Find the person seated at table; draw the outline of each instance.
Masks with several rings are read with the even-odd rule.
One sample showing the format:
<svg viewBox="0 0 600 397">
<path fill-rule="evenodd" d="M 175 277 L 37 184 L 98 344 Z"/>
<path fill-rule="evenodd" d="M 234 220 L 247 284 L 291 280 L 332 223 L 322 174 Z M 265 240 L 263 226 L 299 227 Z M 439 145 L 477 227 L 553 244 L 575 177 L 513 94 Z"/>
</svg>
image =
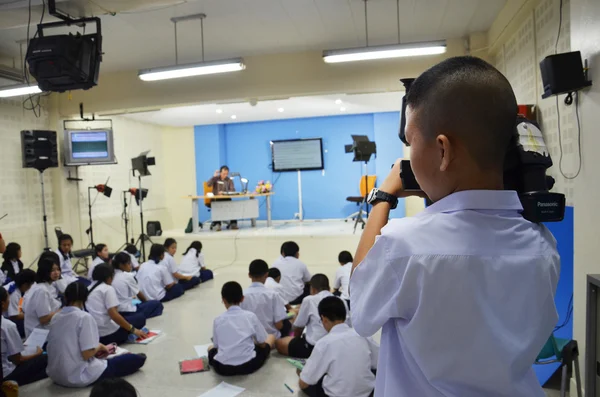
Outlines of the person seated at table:
<svg viewBox="0 0 600 397">
<path fill-rule="evenodd" d="M 219 195 L 230 192 L 234 192 L 235 190 L 233 179 L 229 178 L 229 168 L 224 164 L 220 169 L 215 172 L 212 178 L 207 181 L 207 185 L 213 188 L 213 195 Z M 221 231 L 221 221 L 216 221 L 211 223 L 211 230 Z M 238 229 L 237 220 L 231 220 L 229 224 L 229 229 L 236 230 Z M 215 201 L 220 200 L 231 200 L 229 199 L 215 199 Z"/>
</svg>

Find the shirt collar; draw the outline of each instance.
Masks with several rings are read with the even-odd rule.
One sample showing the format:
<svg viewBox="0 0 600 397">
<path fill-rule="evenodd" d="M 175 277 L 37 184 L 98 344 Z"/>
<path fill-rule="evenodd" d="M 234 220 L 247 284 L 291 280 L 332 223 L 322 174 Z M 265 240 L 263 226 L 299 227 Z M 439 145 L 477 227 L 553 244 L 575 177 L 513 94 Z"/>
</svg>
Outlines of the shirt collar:
<svg viewBox="0 0 600 397">
<path fill-rule="evenodd" d="M 346 331 L 350 329 L 348 325 L 344 323 L 342 323 L 334 326 L 330 331 L 331 334 L 337 333 L 341 333 Z"/>
<path fill-rule="evenodd" d="M 326 290 L 322 291 L 321 291 L 316 294 L 316 296 L 323 296 L 325 297 L 328 296 L 333 294 L 329 291 Z"/>
<path fill-rule="evenodd" d="M 242 310 L 240 306 L 238 305 L 233 305 L 228 308 L 228 312 L 237 311 Z"/>
<path fill-rule="evenodd" d="M 62 314 L 63 313 L 67 313 L 74 312 L 80 310 L 82 310 L 77 307 L 73 306 L 67 306 L 61 309 Z"/>
<path fill-rule="evenodd" d="M 264 289 L 264 284 L 259 282 L 252 282 L 250 286 L 250 288 L 259 288 L 263 287 Z"/>
<path fill-rule="evenodd" d="M 443 198 L 426 208 L 424 212 L 429 214 L 438 213 L 446 213 L 467 210 L 495 210 L 514 211 L 521 212 L 523 209 L 516 191 L 506 190 L 466 190 L 464 191 L 456 192 Z"/>
</svg>

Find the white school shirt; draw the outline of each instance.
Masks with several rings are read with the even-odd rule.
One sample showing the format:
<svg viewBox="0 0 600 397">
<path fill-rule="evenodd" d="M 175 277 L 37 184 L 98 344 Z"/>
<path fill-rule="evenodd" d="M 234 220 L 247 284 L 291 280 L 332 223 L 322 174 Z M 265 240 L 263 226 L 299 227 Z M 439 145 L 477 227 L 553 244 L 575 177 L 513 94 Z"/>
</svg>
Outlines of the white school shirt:
<svg viewBox="0 0 600 397">
<path fill-rule="evenodd" d="M 100 337 L 111 335 L 121 327 L 113 321 L 108 314 L 108 310 L 115 307 L 118 307 L 119 303 L 114 287 L 101 282 L 89 295 L 85 305 L 87 312 L 91 314 L 97 324 Z M 87 288 L 91 290 L 98 282 L 94 283 Z"/>
<path fill-rule="evenodd" d="M 288 302 L 293 301 L 303 294 L 305 282 L 306 283 L 310 281 L 311 277 L 306 265 L 298 259 L 289 255 L 288 257 L 282 257 L 275 262 L 272 267 L 279 269 L 282 275 L 280 283 L 282 287 L 282 297 Z"/>
<path fill-rule="evenodd" d="M 84 362 L 81 352 L 98 347 L 99 343 L 98 327 L 92 315 L 73 306 L 64 308 L 52 318 L 48 340 L 47 351 L 48 357 L 47 374 L 55 383 L 67 387 L 85 387 L 95 382 L 100 377 L 107 367 L 107 360 L 103 360 L 93 357 Z"/>
<path fill-rule="evenodd" d="M 18 316 L 20 314 L 19 305 L 20 301 L 22 297 L 22 293 L 18 287 L 17 286 L 13 292 L 9 294 L 9 306 L 7 311 L 7 315 L 9 318 L 14 316 Z"/>
<path fill-rule="evenodd" d="M 275 281 L 272 277 L 268 277 L 264 284 L 267 289 L 270 289 L 276 292 L 279 297 L 281 302 L 283 306 L 286 306 L 289 302 L 285 300 L 282 295 L 282 288 L 280 284 Z"/>
<path fill-rule="evenodd" d="M 268 289 L 261 282 L 253 282 L 248 288 L 243 291 L 244 299 L 240 306 L 244 310 L 252 312 L 256 315 L 268 334 L 274 334 L 278 339 L 281 335 L 279 330 L 275 328 L 274 324 L 287 318 L 287 313 L 279 295 L 275 291 Z"/>
<path fill-rule="evenodd" d="M 199 277 L 201 268 L 204 266 L 203 261 L 204 258 L 202 253 L 198 254 L 196 249 L 192 248 L 184 255 L 179 267 L 179 272 L 183 275 L 188 276 Z"/>
<path fill-rule="evenodd" d="M 322 299 L 334 295 L 329 291 L 322 291 L 315 295 L 307 296 L 303 301 L 298 314 L 294 322 L 294 327 L 300 328 L 305 327 L 306 337 L 306 341 L 310 344 L 314 346 L 318 340 L 327 334 L 327 333 L 322 324 L 318 311 L 318 306 Z"/>
<path fill-rule="evenodd" d="M 166 267 L 155 263 L 155 262 L 151 260 L 142 264 L 137 274 L 137 279 L 141 290 L 146 297 L 150 300 L 162 300 L 166 294 L 166 286 L 174 283 L 174 279 L 171 273 L 166 268 Z"/>
<path fill-rule="evenodd" d="M 560 260 L 552 234 L 542 225 L 529 222 L 520 216 L 522 207 L 515 191 L 473 191 L 454 193 L 433 204 L 416 216 L 390 221 L 351 278 L 352 317 L 356 332 L 369 337 L 382 327 L 381 352 L 376 384 L 376 396 L 436 396 L 455 396 L 468 397 L 483 396 L 544 397 L 543 392 L 532 368 L 532 364 L 553 330 L 558 318 L 554 302 L 554 296 L 560 272 Z"/>
<path fill-rule="evenodd" d="M 118 311 L 121 312 L 136 312 L 137 308 L 132 301 L 137 295 L 140 292 L 137 280 L 133 274 L 129 272 L 124 272 L 120 270 L 115 270 L 115 274 L 112 282 L 112 286 L 116 293 L 119 302 Z"/>
<path fill-rule="evenodd" d="M 226 365 L 241 365 L 251 360 L 256 357 L 255 346 L 255 342 L 260 344 L 266 342 L 267 334 L 266 330 L 254 313 L 244 310 L 239 306 L 235 305 L 230 307 L 227 311 L 216 318 L 213 324 L 213 338 L 214 346 L 218 348 L 218 352 L 214 358 L 220 363 Z"/>
<path fill-rule="evenodd" d="M 35 328 L 49 329 L 51 324 L 41 325 L 38 319 L 60 309 L 61 303 L 56 297 L 56 291 L 52 285 L 44 282 L 34 284 L 29 291 L 25 294 L 22 308 L 24 313 L 24 327 L 27 338 L 33 330 Z"/>
<path fill-rule="evenodd" d="M 11 263 L 12 264 L 15 275 L 15 276 L 20 273 L 20 269 L 18 261 L 12 260 Z"/>
<path fill-rule="evenodd" d="M 73 265 L 72 266 L 70 255 L 67 255 L 67 259 L 66 260 L 59 248 L 54 252 L 59 256 L 60 262 L 60 268 L 62 277 L 65 278 L 70 277 L 68 278 L 73 278 L 77 279 L 77 275 L 75 273 L 72 269 Z"/>
<path fill-rule="evenodd" d="M 163 260 L 160 263 L 160 265 L 165 266 L 171 274 L 178 272 L 178 266 L 173 256 L 172 256 L 167 252 L 165 252 Z"/>
<path fill-rule="evenodd" d="M 95 267 L 100 264 L 106 264 L 105 260 L 99 257 L 96 257 L 93 261 L 88 270 L 87 278 L 90 280 L 93 280 L 93 277 L 92 277 Z"/>
<path fill-rule="evenodd" d="M 334 289 L 338 289 L 341 293 L 341 298 L 346 300 L 350 300 L 348 289 L 350 278 L 352 266 L 352 262 L 351 262 L 341 266 L 337 269 L 333 286 Z"/>
<path fill-rule="evenodd" d="M 375 342 L 362 337 L 346 324 L 338 324 L 333 327 L 330 332 L 317 342 L 300 375 L 300 379 L 310 385 L 315 385 L 324 377 L 322 385 L 325 392 L 328 396 L 341 396 L 368 397 L 375 387 L 375 377 L 370 369 L 377 369 L 376 365 L 379 352 L 379 348 Z"/>
<path fill-rule="evenodd" d="M 3 375 L 5 378 L 15 370 L 16 365 L 8 359 L 11 356 L 22 353 L 24 349 L 22 341 L 17 328 L 16 324 L 9 319 L 2 319 L 0 341 L 1 339 L 1 355 Z"/>
<path fill-rule="evenodd" d="M 140 265 L 136 257 L 128 252 L 124 250 L 123 249 L 122 253 L 125 253 L 129 255 L 131 260 L 132 268 L 133 270 L 137 270 L 138 269 Z"/>
</svg>

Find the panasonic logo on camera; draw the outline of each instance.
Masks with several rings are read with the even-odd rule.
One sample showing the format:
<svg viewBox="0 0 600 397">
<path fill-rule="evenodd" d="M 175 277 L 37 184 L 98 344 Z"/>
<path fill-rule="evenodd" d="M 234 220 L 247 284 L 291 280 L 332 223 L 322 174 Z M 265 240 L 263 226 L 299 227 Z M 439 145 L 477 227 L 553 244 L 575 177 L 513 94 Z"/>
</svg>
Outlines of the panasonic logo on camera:
<svg viewBox="0 0 600 397">
<path fill-rule="evenodd" d="M 537 205 L 539 207 L 557 207 L 560 205 L 556 202 L 538 202 Z"/>
</svg>

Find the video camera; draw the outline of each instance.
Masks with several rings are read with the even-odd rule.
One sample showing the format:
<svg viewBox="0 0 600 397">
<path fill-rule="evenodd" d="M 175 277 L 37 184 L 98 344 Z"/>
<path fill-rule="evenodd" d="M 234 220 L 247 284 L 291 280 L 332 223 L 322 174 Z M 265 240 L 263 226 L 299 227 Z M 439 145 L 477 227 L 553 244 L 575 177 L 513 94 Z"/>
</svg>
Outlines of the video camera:
<svg viewBox="0 0 600 397">
<path fill-rule="evenodd" d="M 517 191 L 523 208 L 522 216 L 533 223 L 548 222 L 559 222 L 563 220 L 565 211 L 565 194 L 550 192 L 555 182 L 553 177 L 546 175 L 546 170 L 553 164 L 538 124 L 519 115 L 516 120 L 516 124 L 513 136 L 505 158 L 504 173 L 504 189 Z M 421 190 L 412 172 L 409 161 L 403 161 L 401 165 L 401 179 L 406 190 Z M 405 136 L 405 128 L 406 94 L 402 101 L 402 110 L 399 133 L 399 137 L 403 143 L 407 144 Z M 415 79 L 400 79 L 405 88 L 407 95 Z"/>
</svg>

